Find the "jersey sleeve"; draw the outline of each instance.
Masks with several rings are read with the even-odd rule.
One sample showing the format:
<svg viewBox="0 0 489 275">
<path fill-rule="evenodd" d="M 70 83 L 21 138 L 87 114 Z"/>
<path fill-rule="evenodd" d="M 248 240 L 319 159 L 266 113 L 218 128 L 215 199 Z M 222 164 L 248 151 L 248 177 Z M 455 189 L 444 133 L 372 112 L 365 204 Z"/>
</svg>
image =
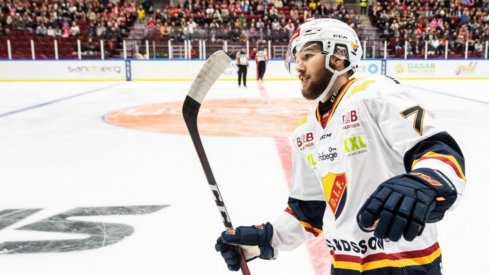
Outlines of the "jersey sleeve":
<svg viewBox="0 0 489 275">
<path fill-rule="evenodd" d="M 446 132 L 441 132 L 421 141 L 417 144 L 404 155 L 404 164 L 407 172 L 419 168 L 429 168 L 438 170 L 448 177 L 457 190 L 458 195 L 463 195 L 466 181 L 465 174 L 465 163 L 463 154 L 460 148 L 454 139 Z M 456 205 L 460 200 L 460 196 L 457 196 L 457 199 L 454 205 Z"/>
<path fill-rule="evenodd" d="M 412 100 L 407 91 L 402 91 L 402 86 L 392 82 L 392 84 L 376 91 L 378 93 L 375 98 L 367 101 L 367 108 L 377 124 L 388 145 L 402 156 L 406 172 L 420 168 L 426 168 L 435 169 L 441 172 L 450 179 L 455 186 L 458 194 L 462 195 L 465 185 L 465 168 L 463 155 L 456 141 L 445 131 L 438 126 L 431 113 L 416 102 Z M 386 91 L 385 95 L 381 94 Z"/>
<path fill-rule="evenodd" d="M 323 221 L 323 217 L 326 205 L 322 188 L 315 172 L 309 165 L 297 147 L 292 144 L 292 169 L 291 188 L 286 209 L 272 222 L 274 229 L 274 235 L 272 241 L 272 246 L 281 250 L 290 250 L 295 248 L 304 242 L 308 238 L 319 235 L 322 231 Z"/>
</svg>

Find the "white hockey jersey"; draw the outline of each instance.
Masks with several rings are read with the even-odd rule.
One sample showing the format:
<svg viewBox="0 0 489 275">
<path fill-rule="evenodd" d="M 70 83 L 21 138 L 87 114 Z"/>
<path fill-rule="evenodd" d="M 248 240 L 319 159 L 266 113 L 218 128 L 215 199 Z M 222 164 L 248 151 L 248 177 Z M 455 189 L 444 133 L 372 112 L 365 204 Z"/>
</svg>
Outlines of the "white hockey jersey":
<svg viewBox="0 0 489 275">
<path fill-rule="evenodd" d="M 239 52 L 236 57 L 237 64 L 240 65 L 244 65 L 248 66 L 249 64 L 249 58 L 247 54 L 245 53 Z"/>
<path fill-rule="evenodd" d="M 256 54 L 255 58 L 257 62 L 264 61 L 268 61 L 268 59 L 267 52 L 263 50 L 259 50 Z"/>
<path fill-rule="evenodd" d="M 459 194 L 463 192 L 465 181 L 463 156 L 455 142 L 447 133 L 437 127 L 429 112 L 410 99 L 405 87 L 385 76 L 358 80 L 352 79 L 342 87 L 336 96 L 329 111 L 321 116 L 319 108 L 301 121 L 292 138 L 292 182 L 288 207 L 273 223 L 274 229 L 272 244 L 275 250 L 290 250 L 300 245 L 308 238 L 322 232 L 330 249 L 333 274 L 359 274 L 363 272 L 370 274 L 410 274 L 416 270 L 439 275 L 441 253 L 437 240 L 436 224 L 427 224 L 422 235 L 409 242 L 402 238 L 396 242 L 376 238 L 373 234 L 362 231 L 358 226 L 356 216 L 362 205 L 381 183 L 390 178 L 421 167 L 426 167 L 442 171 L 454 184 Z"/>
</svg>

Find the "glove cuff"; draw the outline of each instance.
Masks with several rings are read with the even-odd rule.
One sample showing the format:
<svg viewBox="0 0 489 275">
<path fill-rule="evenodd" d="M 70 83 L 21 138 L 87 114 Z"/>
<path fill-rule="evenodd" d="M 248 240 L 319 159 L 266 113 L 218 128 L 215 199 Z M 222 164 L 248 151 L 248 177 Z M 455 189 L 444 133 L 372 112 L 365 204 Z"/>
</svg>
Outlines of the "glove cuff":
<svg viewBox="0 0 489 275">
<path fill-rule="evenodd" d="M 428 187 L 436 193 L 435 198 L 435 207 L 433 211 L 429 214 L 427 221 L 429 223 L 436 222 L 442 219 L 445 212 L 447 210 L 453 205 L 457 198 L 457 191 L 454 185 L 441 171 L 433 169 L 427 168 L 420 168 L 412 171 L 406 174 L 409 177 L 419 182 Z"/>
<path fill-rule="evenodd" d="M 240 239 L 233 243 L 239 244 L 242 246 L 258 246 L 260 251 L 258 255 L 257 251 L 250 253 L 245 253 L 248 260 L 252 260 L 258 256 L 263 259 L 274 259 L 274 250 L 271 245 L 271 241 L 273 237 L 273 227 L 271 223 L 267 222 L 268 223 L 258 225 L 248 226 L 241 226 L 236 228 L 237 235 Z"/>
<path fill-rule="evenodd" d="M 260 253 L 260 258 L 265 259 L 273 259 L 274 257 L 274 250 L 272 246 L 271 245 L 271 241 L 273 237 L 273 227 L 271 223 L 267 222 L 268 223 L 264 224 L 258 226 L 262 228 L 262 230 L 259 230 L 259 237 L 258 237 L 260 241 L 259 243 Z"/>
</svg>

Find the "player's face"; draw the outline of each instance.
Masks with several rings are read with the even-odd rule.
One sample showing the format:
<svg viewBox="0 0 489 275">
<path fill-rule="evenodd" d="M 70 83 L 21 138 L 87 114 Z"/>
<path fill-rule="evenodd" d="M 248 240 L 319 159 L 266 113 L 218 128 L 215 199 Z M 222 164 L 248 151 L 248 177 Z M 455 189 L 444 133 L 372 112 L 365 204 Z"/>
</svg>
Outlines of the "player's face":
<svg viewBox="0 0 489 275">
<path fill-rule="evenodd" d="M 316 43 L 306 46 L 298 53 L 295 56 L 297 63 L 296 69 L 302 86 L 302 94 L 306 99 L 313 100 L 318 98 L 327 87 L 332 75 L 332 73 L 325 68 L 325 56 L 322 52 L 319 44 Z"/>
</svg>

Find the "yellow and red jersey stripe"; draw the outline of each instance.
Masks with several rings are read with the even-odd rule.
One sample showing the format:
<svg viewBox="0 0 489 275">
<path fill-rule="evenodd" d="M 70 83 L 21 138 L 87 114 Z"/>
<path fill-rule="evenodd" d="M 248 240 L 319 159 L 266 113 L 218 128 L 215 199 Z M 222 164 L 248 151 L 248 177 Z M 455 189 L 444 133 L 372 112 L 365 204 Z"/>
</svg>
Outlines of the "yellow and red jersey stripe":
<svg viewBox="0 0 489 275">
<path fill-rule="evenodd" d="M 334 269 L 344 269 L 353 270 L 361 272 L 377 269 L 386 268 L 391 268 L 395 267 L 400 268 L 414 266 L 426 265 L 431 263 L 441 256 L 441 251 L 438 243 L 436 243 L 426 249 L 396 253 L 378 253 L 369 255 L 365 257 L 354 256 L 350 255 L 338 254 L 331 250 L 331 258 Z"/>
<path fill-rule="evenodd" d="M 411 167 L 413 168 L 417 163 L 423 160 L 430 159 L 436 159 L 441 161 L 447 164 L 452 168 L 459 178 L 463 179 L 465 182 L 465 176 L 463 170 L 461 166 L 454 156 L 442 154 L 431 151 L 429 151 L 416 160 L 414 160 Z"/>
<path fill-rule="evenodd" d="M 312 233 L 315 237 L 319 236 L 322 232 L 322 229 L 312 226 L 311 224 L 298 218 L 298 217 L 290 207 L 285 208 L 285 212 L 289 213 L 291 215 L 299 221 L 299 222 L 304 228 L 307 232 Z"/>
</svg>

